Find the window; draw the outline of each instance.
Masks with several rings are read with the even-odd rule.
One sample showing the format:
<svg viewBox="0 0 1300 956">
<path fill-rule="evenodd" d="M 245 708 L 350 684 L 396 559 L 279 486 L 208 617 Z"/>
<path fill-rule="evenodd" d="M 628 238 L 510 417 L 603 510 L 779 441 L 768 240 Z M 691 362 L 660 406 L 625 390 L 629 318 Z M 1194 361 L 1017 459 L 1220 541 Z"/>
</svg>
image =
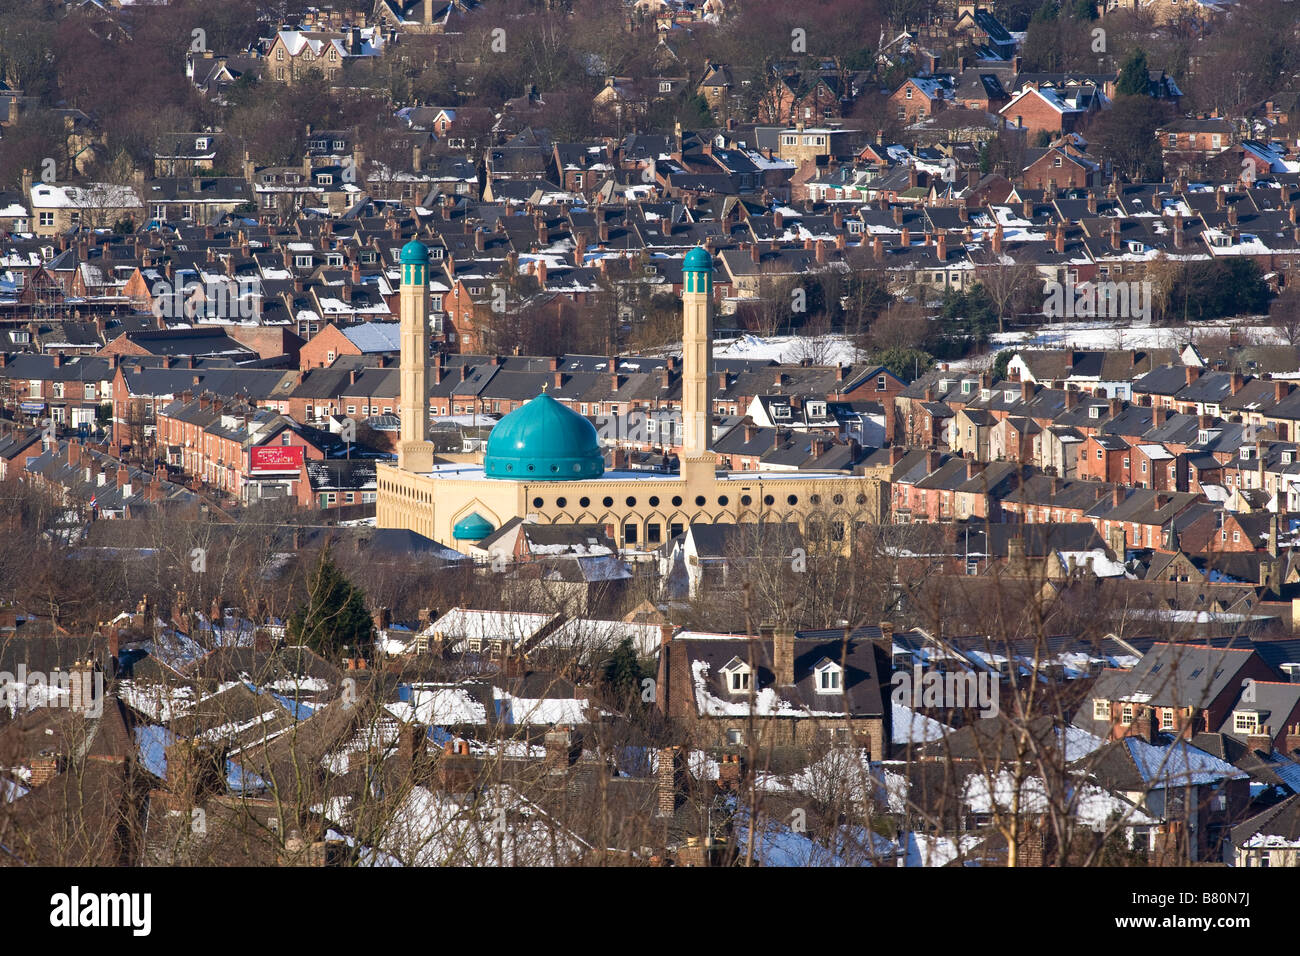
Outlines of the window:
<svg viewBox="0 0 1300 956">
<path fill-rule="evenodd" d="M 1094 720 L 1104 720 L 1109 721 L 1111 713 L 1110 710 L 1110 701 L 1103 699 L 1094 699 Z"/>
<path fill-rule="evenodd" d="M 884 374 L 877 377 L 876 386 L 876 391 L 884 391 L 887 387 L 887 378 Z"/>
<path fill-rule="evenodd" d="M 1163 730 L 1171 730 L 1175 728 L 1175 713 L 1173 708 L 1162 708 L 1160 712 L 1160 728 Z"/>
<path fill-rule="evenodd" d="M 1123 724 L 1131 724 L 1134 719 L 1134 705 L 1130 703 L 1123 703 L 1121 710 L 1121 720 Z"/>
<path fill-rule="evenodd" d="M 1097 460 L 1103 460 L 1103 453 L 1102 449 L 1097 449 L 1096 456 Z"/>
<path fill-rule="evenodd" d="M 1255 733 L 1258 725 L 1258 714 L 1254 712 L 1234 712 L 1233 719 L 1233 724 L 1234 732 L 1240 733 L 1251 734 Z"/>
<path fill-rule="evenodd" d="M 667 93 L 671 92 L 672 86 L 671 81 L 661 80 L 659 84 L 659 93 Z"/>
<path fill-rule="evenodd" d="M 828 660 L 824 660 L 815 670 L 816 688 L 819 693 L 839 693 L 842 688 L 842 667 Z"/>
<path fill-rule="evenodd" d="M 744 734 L 743 730 L 734 728 L 726 730 L 726 741 L 728 745 L 734 746 L 743 745 L 744 741 Z"/>
<path fill-rule="evenodd" d="M 39 224 L 42 226 L 53 226 L 55 220 L 54 213 L 43 211 L 39 213 Z"/>
<path fill-rule="evenodd" d="M 734 657 L 721 669 L 725 685 L 730 693 L 740 693 L 749 692 L 751 685 L 751 671 L 750 666 L 738 658 Z"/>
</svg>

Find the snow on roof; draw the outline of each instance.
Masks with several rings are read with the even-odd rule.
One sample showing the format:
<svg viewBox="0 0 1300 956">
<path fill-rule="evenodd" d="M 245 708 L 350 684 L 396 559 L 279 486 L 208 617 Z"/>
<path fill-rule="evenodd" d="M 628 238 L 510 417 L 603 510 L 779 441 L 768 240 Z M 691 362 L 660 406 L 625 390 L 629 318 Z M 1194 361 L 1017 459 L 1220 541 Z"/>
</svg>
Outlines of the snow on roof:
<svg viewBox="0 0 1300 956">
<path fill-rule="evenodd" d="M 624 640 L 631 640 L 638 655 L 642 657 L 652 657 L 657 653 L 661 639 L 661 630 L 658 625 L 626 622 L 614 620 L 601 620 L 576 618 L 570 620 L 540 642 L 538 647 L 574 649 L 612 650 Z"/>
<path fill-rule="evenodd" d="M 1052 798 L 1046 791 L 1041 778 L 1036 776 L 1021 780 L 1018 805 L 1012 802 L 1016 794 L 1015 775 L 1009 770 L 1001 770 L 994 780 L 981 773 L 970 774 L 963 783 L 963 800 L 972 813 L 983 814 L 1006 811 L 1016 805 L 1021 813 L 1048 813 Z M 1068 797 L 1073 807 L 1073 817 L 1080 824 L 1094 830 L 1104 830 L 1116 816 L 1125 824 L 1134 826 L 1151 825 L 1159 822 L 1125 799 L 1093 784 L 1084 784 L 1078 788 L 1070 788 Z"/>
<path fill-rule="evenodd" d="M 1068 551 L 1058 550 L 1056 553 L 1063 569 L 1068 572 L 1072 566 L 1089 571 L 1098 578 L 1124 577 L 1128 573 L 1123 563 L 1109 558 L 1104 549 L 1097 548 L 1087 551 Z"/>
<path fill-rule="evenodd" d="M 507 725 L 539 725 L 582 724 L 588 722 L 589 700 L 584 698 L 529 698 L 517 697 L 499 689 L 494 689 L 498 720 Z"/>
<path fill-rule="evenodd" d="M 486 725 L 486 707 L 462 686 L 414 685 L 410 689 L 410 700 L 387 704 L 386 710 L 401 722 L 415 721 L 425 726 Z"/>
<path fill-rule="evenodd" d="M 446 641 L 473 640 L 488 640 L 516 642 L 529 638 L 551 619 L 552 615 L 541 613 L 477 610 L 454 608 L 428 626 L 425 633 L 440 636 Z"/>
<path fill-rule="evenodd" d="M 400 350 L 400 322 L 368 322 L 340 329 L 346 338 L 363 353 L 380 352 L 395 352 Z"/>
<path fill-rule="evenodd" d="M 946 725 L 923 714 L 919 714 L 908 707 L 894 702 L 892 706 L 892 744 L 911 744 L 932 742 L 943 739 L 951 729 Z"/>
<path fill-rule="evenodd" d="M 32 208 L 84 208 L 101 209 L 134 208 L 142 205 L 139 197 L 131 187 L 106 183 L 91 183 L 84 186 L 61 186 L 42 183 L 31 186 Z"/>
<path fill-rule="evenodd" d="M 379 849 L 395 858 L 400 865 L 427 866 L 447 865 L 518 866 L 566 865 L 575 863 L 591 848 L 508 785 L 488 788 L 467 803 L 450 794 L 414 786 L 397 808 L 379 841 Z M 497 841 L 493 824 L 503 810 L 510 822 L 510 839 Z"/>
<path fill-rule="evenodd" d="M 1127 737 L 1123 742 L 1147 786 L 1152 789 L 1179 786 L 1208 784 L 1224 779 L 1246 779 L 1249 775 L 1230 764 L 1183 741 L 1179 741 L 1167 747 L 1154 745 L 1135 737 Z"/>
<path fill-rule="evenodd" d="M 746 696 L 734 701 L 723 700 L 712 695 L 708 688 L 707 677 L 710 665 L 707 661 L 697 660 L 691 663 L 697 706 L 700 713 L 709 716 L 747 716 L 750 712 L 750 698 Z M 782 699 L 773 687 L 767 687 L 753 695 L 753 714 L 765 716 L 811 716 L 832 717 L 841 716 L 840 712 L 811 710 Z"/>
</svg>

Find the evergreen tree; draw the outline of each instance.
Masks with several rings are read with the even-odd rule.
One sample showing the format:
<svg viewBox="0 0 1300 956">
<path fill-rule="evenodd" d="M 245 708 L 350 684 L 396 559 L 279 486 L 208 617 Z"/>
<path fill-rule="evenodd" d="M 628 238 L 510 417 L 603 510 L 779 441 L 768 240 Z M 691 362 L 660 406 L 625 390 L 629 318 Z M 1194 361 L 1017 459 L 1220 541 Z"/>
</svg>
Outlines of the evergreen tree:
<svg viewBox="0 0 1300 956">
<path fill-rule="evenodd" d="M 304 644 L 327 658 L 334 658 L 345 646 L 360 650 L 368 649 L 372 634 L 372 623 L 362 591 L 354 586 L 333 562 L 327 548 L 308 580 L 307 601 L 296 609 L 288 622 L 288 633 L 295 643 Z"/>
<path fill-rule="evenodd" d="M 1014 357 L 1014 352 L 1010 349 L 1003 349 L 996 354 L 992 368 L 992 378 L 995 383 L 1005 381 L 1007 377 L 1009 364 L 1010 360 Z"/>
<path fill-rule="evenodd" d="M 630 638 L 620 643 L 605 666 L 603 677 L 609 697 L 621 705 L 627 705 L 638 699 L 641 686 L 641 672 L 640 663 Z"/>
<path fill-rule="evenodd" d="M 875 352 L 869 358 L 873 364 L 880 365 L 907 382 L 911 382 L 930 369 L 934 362 L 933 356 L 926 350 L 896 346 Z"/>
<path fill-rule="evenodd" d="M 1137 47 L 1126 61 L 1123 66 L 1116 84 L 1116 95 L 1146 96 L 1149 92 L 1149 71 L 1146 55 L 1142 47 Z"/>
</svg>

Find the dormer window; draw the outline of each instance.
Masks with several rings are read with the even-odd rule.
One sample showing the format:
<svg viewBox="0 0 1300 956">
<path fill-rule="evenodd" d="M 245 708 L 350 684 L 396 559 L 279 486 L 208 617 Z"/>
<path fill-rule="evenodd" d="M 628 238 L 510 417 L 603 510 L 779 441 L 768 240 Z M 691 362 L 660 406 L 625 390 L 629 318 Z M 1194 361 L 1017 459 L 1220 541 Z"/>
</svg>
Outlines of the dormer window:
<svg viewBox="0 0 1300 956">
<path fill-rule="evenodd" d="M 1093 701 L 1094 711 L 1093 716 L 1095 720 L 1109 721 L 1111 716 L 1110 703 L 1108 700 L 1098 698 Z"/>
<path fill-rule="evenodd" d="M 1233 716 L 1233 729 L 1235 733 L 1253 734 L 1258 730 L 1259 724 L 1259 713 L 1256 711 L 1234 711 Z"/>
<path fill-rule="evenodd" d="M 1016 394 L 1015 390 L 1008 389 L 1004 391 L 1004 400 L 1007 402 L 1014 402 L 1016 399 Z"/>
<path fill-rule="evenodd" d="M 815 687 L 818 693 L 829 694 L 843 692 L 843 667 L 828 659 L 823 659 L 814 670 Z"/>
<path fill-rule="evenodd" d="M 751 680 L 752 670 L 749 665 L 737 657 L 733 657 L 721 670 L 727 690 L 733 694 L 748 693 L 751 688 Z"/>
<path fill-rule="evenodd" d="M 1095 405 L 1089 407 L 1089 417 L 1092 419 L 1100 419 L 1101 407 Z"/>
</svg>

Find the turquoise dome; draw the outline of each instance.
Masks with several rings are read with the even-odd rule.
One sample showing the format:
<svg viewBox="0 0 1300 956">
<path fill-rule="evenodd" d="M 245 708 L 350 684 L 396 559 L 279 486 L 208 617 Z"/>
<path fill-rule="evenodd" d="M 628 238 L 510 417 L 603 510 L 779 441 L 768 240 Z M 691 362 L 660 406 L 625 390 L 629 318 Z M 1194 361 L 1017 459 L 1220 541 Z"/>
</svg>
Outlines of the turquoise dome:
<svg viewBox="0 0 1300 956">
<path fill-rule="evenodd" d="M 400 255 L 400 263 L 405 264 L 428 264 L 430 260 L 428 249 L 424 244 L 416 240 L 412 240 L 403 246 Z"/>
<path fill-rule="evenodd" d="M 491 523 L 476 512 L 474 512 L 454 524 L 452 533 L 454 539 L 474 541 L 482 540 L 492 534 L 495 529 Z"/>
<path fill-rule="evenodd" d="M 686 255 L 682 267 L 683 271 L 698 272 L 713 272 L 713 261 L 708 252 L 703 247 L 696 247 Z"/>
<path fill-rule="evenodd" d="M 542 394 L 500 420 L 489 435 L 484 461 L 486 477 L 530 481 L 552 481 L 599 478 L 604 472 L 604 461 L 595 427 L 584 417 L 574 412 L 546 394 Z"/>
</svg>

